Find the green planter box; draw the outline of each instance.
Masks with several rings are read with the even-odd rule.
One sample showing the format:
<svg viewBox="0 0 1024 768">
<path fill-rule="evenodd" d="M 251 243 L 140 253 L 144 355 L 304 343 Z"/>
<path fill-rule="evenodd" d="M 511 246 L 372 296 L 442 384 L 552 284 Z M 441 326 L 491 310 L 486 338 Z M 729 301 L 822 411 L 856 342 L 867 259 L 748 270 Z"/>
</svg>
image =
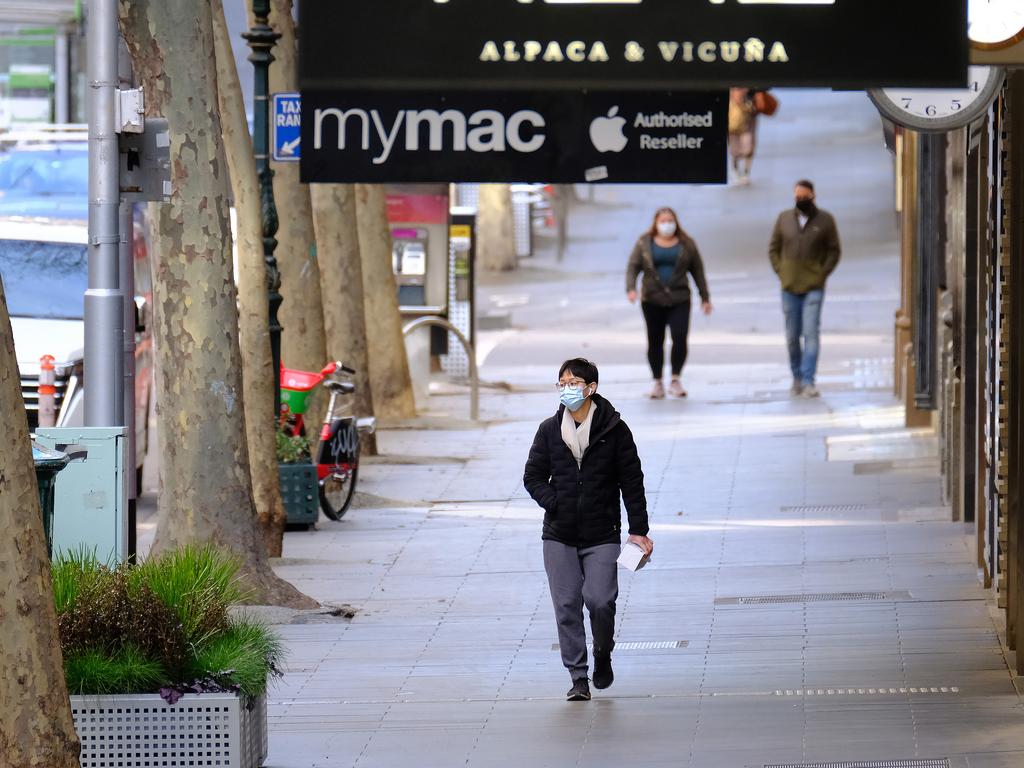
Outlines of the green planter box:
<svg viewBox="0 0 1024 768">
<path fill-rule="evenodd" d="M 316 523 L 319 515 L 319 488 L 316 467 L 312 463 L 304 462 L 303 463 L 279 464 L 281 492 L 287 514 L 287 524 L 292 525 L 304 525 L 309 526 Z"/>
</svg>

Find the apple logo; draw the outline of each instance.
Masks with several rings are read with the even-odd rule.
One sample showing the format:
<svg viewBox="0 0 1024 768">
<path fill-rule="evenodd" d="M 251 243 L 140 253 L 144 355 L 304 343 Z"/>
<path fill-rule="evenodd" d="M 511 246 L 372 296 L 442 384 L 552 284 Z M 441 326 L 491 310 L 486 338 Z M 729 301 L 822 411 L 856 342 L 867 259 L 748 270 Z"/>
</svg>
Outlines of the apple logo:
<svg viewBox="0 0 1024 768">
<path fill-rule="evenodd" d="M 593 120 L 590 127 L 590 138 L 595 148 L 601 153 L 612 152 L 622 152 L 629 142 L 622 129 L 626 123 L 625 117 L 617 116 L 619 108 L 615 106 L 609 110 L 607 117 L 599 117 Z"/>
</svg>

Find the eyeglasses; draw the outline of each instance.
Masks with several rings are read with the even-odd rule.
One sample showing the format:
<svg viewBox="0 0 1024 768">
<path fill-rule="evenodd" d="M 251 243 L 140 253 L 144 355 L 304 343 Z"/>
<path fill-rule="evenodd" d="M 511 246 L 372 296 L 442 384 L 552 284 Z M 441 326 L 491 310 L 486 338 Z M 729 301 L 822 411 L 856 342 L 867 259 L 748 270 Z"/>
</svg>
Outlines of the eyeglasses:
<svg viewBox="0 0 1024 768">
<path fill-rule="evenodd" d="M 554 385 L 557 391 L 561 391 L 564 387 L 579 388 L 581 389 L 587 387 L 587 382 L 581 379 L 573 379 L 565 382 L 559 382 Z"/>
</svg>

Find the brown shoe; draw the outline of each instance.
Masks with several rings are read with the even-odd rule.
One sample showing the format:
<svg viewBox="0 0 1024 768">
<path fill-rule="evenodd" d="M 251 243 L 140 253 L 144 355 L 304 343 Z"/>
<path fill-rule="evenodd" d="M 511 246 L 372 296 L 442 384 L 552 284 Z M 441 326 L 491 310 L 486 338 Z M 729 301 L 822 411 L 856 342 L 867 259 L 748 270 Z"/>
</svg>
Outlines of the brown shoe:
<svg viewBox="0 0 1024 768">
<path fill-rule="evenodd" d="M 669 389 L 669 393 L 672 397 L 681 398 L 687 397 L 688 393 L 683 387 L 679 379 L 673 379 L 670 384 Z"/>
<path fill-rule="evenodd" d="M 650 394 L 650 399 L 664 399 L 666 395 L 664 386 L 662 380 L 656 380 Z"/>
</svg>

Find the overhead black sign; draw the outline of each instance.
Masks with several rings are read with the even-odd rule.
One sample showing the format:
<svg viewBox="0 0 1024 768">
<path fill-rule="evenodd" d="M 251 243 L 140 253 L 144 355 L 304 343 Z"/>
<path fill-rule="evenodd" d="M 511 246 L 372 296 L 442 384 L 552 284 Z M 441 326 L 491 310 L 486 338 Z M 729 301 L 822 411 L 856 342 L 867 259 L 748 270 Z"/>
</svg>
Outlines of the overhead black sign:
<svg viewBox="0 0 1024 768">
<path fill-rule="evenodd" d="M 309 92 L 302 94 L 301 177 L 303 182 L 490 182 L 541 181 L 558 183 L 589 182 L 651 182 L 726 183 L 727 92 L 691 93 L 611 93 L 607 92 L 552 94 L 457 92 L 438 97 L 418 92 L 361 92 L 332 94 Z"/>
<path fill-rule="evenodd" d="M 303 0 L 300 6 L 300 85 L 303 90 L 398 89 L 519 88 L 692 89 L 735 86 L 965 87 L 968 60 L 966 0 L 346 0 Z"/>
</svg>

